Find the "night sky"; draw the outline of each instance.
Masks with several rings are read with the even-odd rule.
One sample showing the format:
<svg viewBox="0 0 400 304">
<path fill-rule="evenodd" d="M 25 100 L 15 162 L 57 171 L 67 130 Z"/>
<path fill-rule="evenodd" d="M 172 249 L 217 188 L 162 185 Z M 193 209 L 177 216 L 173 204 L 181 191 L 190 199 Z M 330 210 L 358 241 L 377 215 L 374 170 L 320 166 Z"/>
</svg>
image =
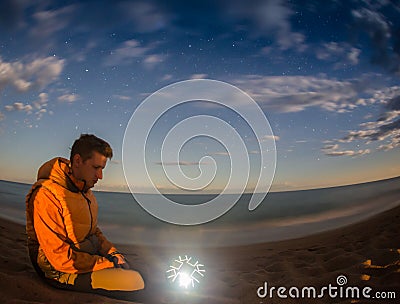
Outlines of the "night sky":
<svg viewBox="0 0 400 304">
<path fill-rule="evenodd" d="M 174 82 L 192 79 L 212 79 L 226 82 L 240 88 L 255 100 L 268 118 L 276 141 L 277 157 L 276 172 L 272 189 L 278 191 L 342 185 L 400 176 L 400 1 L 218 1 L 0 1 L 0 179 L 27 182 L 33 182 L 40 164 L 55 156 L 68 157 L 72 142 L 82 133 L 93 133 L 109 142 L 114 150 L 114 157 L 105 170 L 105 176 L 95 189 L 112 190 L 126 190 L 122 166 L 122 142 L 128 122 L 138 105 L 152 93 Z M 214 115 L 232 124 L 245 139 L 249 131 L 237 115 L 226 110 L 210 107 L 203 102 L 195 102 L 167 112 L 149 140 L 149 151 L 157 154 L 165 129 L 192 115 L 201 114 Z M 180 164 L 189 176 L 197 176 L 199 159 L 207 154 L 215 159 L 220 173 L 209 191 L 221 189 L 229 171 L 226 152 L 221 145 L 204 137 L 185 145 Z M 161 190 L 169 192 L 177 191 L 162 176 L 163 165 L 156 156 L 149 156 L 150 166 Z M 258 155 L 253 150 L 249 143 L 250 154 Z"/>
</svg>

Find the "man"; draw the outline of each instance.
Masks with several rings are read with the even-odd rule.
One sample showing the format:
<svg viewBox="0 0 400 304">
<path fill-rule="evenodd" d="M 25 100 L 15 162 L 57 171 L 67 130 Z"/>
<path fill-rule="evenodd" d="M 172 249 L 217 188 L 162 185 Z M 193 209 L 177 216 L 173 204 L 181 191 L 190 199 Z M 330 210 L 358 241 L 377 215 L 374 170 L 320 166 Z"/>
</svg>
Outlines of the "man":
<svg viewBox="0 0 400 304">
<path fill-rule="evenodd" d="M 38 171 L 37 181 L 33 186 L 26 198 L 26 204 L 28 247 L 31 260 L 36 271 L 50 284 L 57 287 L 81 291 L 89 291 L 93 292 L 105 290 L 133 291 L 143 289 L 145 285 L 139 272 L 129 269 L 129 265 L 122 254 L 108 241 L 97 226 L 97 219 L 98 205 L 95 197 L 90 189 L 97 183 L 98 179 L 102 179 L 107 160 L 112 158 L 112 149 L 108 143 L 93 135 L 83 134 L 74 143 L 72 147 L 69 161 L 63 158 L 55 158 L 42 165 Z"/>
</svg>

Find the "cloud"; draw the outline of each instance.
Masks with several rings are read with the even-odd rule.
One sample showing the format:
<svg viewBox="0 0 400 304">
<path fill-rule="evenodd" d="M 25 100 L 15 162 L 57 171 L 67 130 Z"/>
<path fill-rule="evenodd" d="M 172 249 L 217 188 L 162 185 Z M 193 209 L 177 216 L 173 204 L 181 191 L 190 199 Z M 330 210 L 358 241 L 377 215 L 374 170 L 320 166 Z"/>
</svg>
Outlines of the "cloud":
<svg viewBox="0 0 400 304">
<path fill-rule="evenodd" d="M 333 144 L 335 145 L 328 145 L 324 146 L 321 150 L 323 151 L 325 155 L 332 156 L 352 156 L 352 157 L 365 155 L 370 153 L 370 149 L 348 150 L 339 150 L 339 145 L 337 144 Z"/>
<path fill-rule="evenodd" d="M 171 74 L 166 74 L 160 79 L 163 81 L 167 81 L 172 79 L 173 77 L 173 75 Z"/>
<path fill-rule="evenodd" d="M 130 100 L 133 99 L 129 96 L 115 94 L 114 96 L 113 94 L 113 97 L 121 100 L 128 101 L 126 100 Z"/>
<path fill-rule="evenodd" d="M 355 33 L 366 32 L 370 39 L 372 50 L 372 54 L 371 59 L 372 63 L 379 65 L 395 73 L 400 73 L 400 48 L 395 48 L 399 42 L 398 33 L 399 29 L 394 27 L 396 23 L 388 19 L 388 14 L 384 15 L 372 7 L 368 8 L 355 9 L 351 11 L 354 22 L 353 28 L 352 29 Z M 388 9 L 396 9 L 394 6 Z"/>
<path fill-rule="evenodd" d="M 357 65 L 359 61 L 359 55 L 361 51 L 362 50 L 352 47 L 348 53 L 347 54 L 346 58 L 350 65 Z"/>
<path fill-rule="evenodd" d="M 26 92 L 37 87 L 41 89 L 45 87 L 56 80 L 57 80 L 63 69 L 65 61 L 56 57 L 52 56 L 53 57 L 38 58 L 26 63 L 21 61 L 9 62 L 5 62 L 0 57 L 0 91 L 9 86 L 14 88 L 19 92 Z"/>
<path fill-rule="evenodd" d="M 266 135 L 264 136 L 263 136 L 261 140 L 264 141 L 270 140 L 272 139 L 276 141 L 279 141 L 280 139 L 280 137 L 276 135 Z"/>
<path fill-rule="evenodd" d="M 34 13 L 32 16 L 34 22 L 34 26 L 30 29 L 30 33 L 33 37 L 45 39 L 66 28 L 69 24 L 72 18 L 76 13 L 78 6 L 76 5 L 70 5 L 56 9 L 42 10 Z"/>
<path fill-rule="evenodd" d="M 118 8 L 122 16 L 123 15 L 133 23 L 135 31 L 142 33 L 147 33 L 157 31 L 162 29 L 169 25 L 171 18 L 169 14 L 168 14 L 159 7 L 154 5 L 154 3 L 143 1 L 138 1 L 132 2 L 128 1 L 124 1 L 118 4 Z"/>
<path fill-rule="evenodd" d="M 24 104 L 20 102 L 15 102 L 11 105 L 6 105 L 4 108 L 8 111 L 22 111 L 27 113 L 31 113 L 31 112 L 33 108 L 32 106 L 28 104 Z"/>
<path fill-rule="evenodd" d="M 359 106 L 379 102 L 380 98 L 384 93 L 380 92 L 376 87 L 379 85 L 373 75 L 366 75 L 356 79 L 340 80 L 327 78 L 325 75 L 313 76 L 274 76 L 248 75 L 239 79 L 232 80 L 233 83 L 246 92 L 259 103 L 264 110 L 270 110 L 278 112 L 299 112 L 311 107 L 318 107 L 324 110 L 340 113 L 350 112 Z M 360 104 L 360 96 L 364 96 Z"/>
<path fill-rule="evenodd" d="M 63 102 L 67 102 L 71 103 L 75 101 L 79 98 L 79 95 L 73 93 L 71 94 L 65 94 L 58 97 L 58 100 Z"/>
<path fill-rule="evenodd" d="M 387 112 L 380 117 L 377 121 L 373 121 L 367 122 L 360 124 L 361 130 L 355 130 L 349 131 L 347 135 L 342 138 L 336 141 L 346 143 L 352 142 L 356 140 L 363 140 L 369 143 L 376 141 L 382 141 L 389 137 L 395 138 L 400 136 L 400 110 L 398 111 L 391 111 Z"/>
<path fill-rule="evenodd" d="M 379 146 L 377 149 L 387 151 L 395 148 L 400 146 L 400 136 L 396 136 L 398 137 L 392 137 L 389 143 L 380 145 Z"/>
<path fill-rule="evenodd" d="M 377 149 L 387 151 L 400 146 L 400 87 L 395 86 L 386 89 L 386 97 L 382 96 L 383 91 L 378 94 L 384 107 L 384 111 L 376 120 L 364 122 L 359 125 L 360 129 L 356 130 L 349 130 L 344 137 L 330 141 L 332 143 L 336 143 L 335 146 L 339 143 L 352 143 L 358 141 L 363 141 L 367 144 L 375 142 L 382 142 Z M 325 146 L 325 148 L 329 148 L 329 146 Z"/>
<path fill-rule="evenodd" d="M 60 74 L 64 66 L 64 60 L 60 60 L 53 56 L 54 57 L 40 58 L 35 60 L 29 63 L 25 66 L 25 71 L 28 76 L 35 79 L 37 85 L 42 88 L 46 86 L 50 83 L 56 80 Z"/>
<path fill-rule="evenodd" d="M 190 76 L 190 79 L 206 79 L 208 76 L 208 74 L 194 74 Z"/>
<path fill-rule="evenodd" d="M 47 106 L 48 98 L 48 94 L 43 92 L 39 94 L 39 98 L 38 100 L 33 102 L 35 108 L 39 110 Z"/>
<path fill-rule="evenodd" d="M 316 57 L 321 60 L 328 61 L 333 61 L 335 62 L 334 66 L 333 66 L 335 70 L 345 67 L 348 65 L 353 66 L 357 65 L 359 62 L 359 55 L 362 51 L 360 49 L 353 47 L 346 43 L 328 42 L 330 43 L 325 43 L 320 47 L 316 47 Z"/>
<path fill-rule="evenodd" d="M 39 97 L 30 104 L 29 103 L 25 104 L 21 102 L 14 102 L 13 104 L 5 105 L 4 108 L 6 111 L 13 112 L 13 111 L 20 112 L 24 112 L 28 114 L 29 115 L 33 113 L 36 117 L 37 120 L 40 120 L 46 112 L 47 113 L 52 114 L 52 111 L 47 111 L 46 106 L 47 108 L 49 98 L 47 93 L 42 92 L 37 96 Z"/>
<path fill-rule="evenodd" d="M 130 40 L 128 40 L 124 42 L 121 46 L 112 51 L 105 61 L 105 65 L 108 66 L 123 64 L 125 62 L 130 61 L 134 58 L 140 57 L 144 55 L 148 50 L 149 49 L 141 46 L 140 47 L 140 42 L 134 39 Z"/>
<path fill-rule="evenodd" d="M 291 48 L 295 48 L 299 51 L 303 51 L 307 48 L 304 42 L 305 38 L 303 34 L 298 32 L 293 32 L 290 22 L 290 18 L 294 13 L 286 1 L 278 0 L 272 0 L 268 1 L 249 1 L 251 2 L 235 1 L 231 2 L 231 6 L 228 8 L 226 13 L 236 18 L 242 19 L 252 24 L 251 33 L 257 36 L 274 37 L 276 43 L 280 49 L 285 50 Z"/>
<path fill-rule="evenodd" d="M 154 48 L 156 44 L 149 46 L 142 46 L 138 40 L 132 39 L 124 42 L 118 47 L 110 52 L 110 55 L 105 59 L 104 64 L 107 66 L 113 66 L 117 65 L 128 64 L 135 60 L 139 59 L 143 60 L 143 64 L 148 67 L 152 67 L 157 63 L 162 62 L 164 57 L 161 55 L 153 54 L 149 54 Z"/>
<path fill-rule="evenodd" d="M 143 64 L 148 68 L 152 68 L 156 66 L 158 64 L 164 61 L 165 57 L 166 56 L 156 54 L 153 54 L 146 56 L 143 61 Z"/>
</svg>

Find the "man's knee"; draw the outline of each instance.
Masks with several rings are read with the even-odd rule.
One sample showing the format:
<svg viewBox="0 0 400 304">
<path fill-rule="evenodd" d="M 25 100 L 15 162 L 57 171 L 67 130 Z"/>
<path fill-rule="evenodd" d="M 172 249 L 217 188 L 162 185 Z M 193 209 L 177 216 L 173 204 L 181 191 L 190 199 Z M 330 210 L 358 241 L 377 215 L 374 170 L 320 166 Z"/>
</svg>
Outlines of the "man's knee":
<svg viewBox="0 0 400 304">
<path fill-rule="evenodd" d="M 143 278 L 139 272 L 133 270 L 129 270 L 129 275 L 130 273 L 131 279 L 130 277 L 131 282 L 136 282 L 132 285 L 134 285 L 135 290 L 139 290 L 144 289 L 145 285 Z"/>
<path fill-rule="evenodd" d="M 92 278 L 92 288 L 95 289 L 101 288 L 102 289 L 109 290 L 132 291 L 144 289 L 145 284 L 143 279 L 140 273 L 134 270 L 127 270 L 121 269 L 111 268 L 93 272 L 91 276 Z"/>
</svg>

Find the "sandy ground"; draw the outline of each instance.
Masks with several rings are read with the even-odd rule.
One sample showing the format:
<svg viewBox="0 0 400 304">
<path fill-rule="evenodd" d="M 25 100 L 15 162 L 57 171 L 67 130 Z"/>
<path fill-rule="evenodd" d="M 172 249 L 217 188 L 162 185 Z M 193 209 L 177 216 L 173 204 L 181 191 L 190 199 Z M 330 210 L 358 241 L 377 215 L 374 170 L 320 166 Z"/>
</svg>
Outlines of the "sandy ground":
<svg viewBox="0 0 400 304">
<path fill-rule="evenodd" d="M 111 294 L 107 296 L 74 292 L 55 289 L 42 282 L 33 270 L 27 254 L 25 228 L 0 218 L 0 303 L 132 303 L 136 297 L 136 302 L 151 303 L 322 303 L 400 303 L 400 206 L 362 222 L 335 230 L 294 240 L 266 243 L 242 247 L 189 249 L 181 249 L 129 246 L 119 245 L 119 249 L 126 253 L 131 266 L 142 273 L 146 282 L 146 289 L 139 294 Z M 177 290 L 167 282 L 165 272 L 174 257 L 185 254 L 194 255 L 206 266 L 206 275 L 194 291 Z M 309 298 L 296 299 L 288 292 L 291 288 L 293 296 L 297 288 L 301 292 L 303 287 L 316 287 L 317 294 L 326 286 L 338 287 L 337 278 L 343 274 L 348 281 L 341 288 L 356 287 L 360 290 L 368 286 L 372 289 L 368 294 L 372 297 L 379 295 L 386 299 L 357 299 L 349 297 L 329 297 L 327 288 L 322 298 L 317 299 Z M 265 298 L 261 298 L 256 294 L 260 286 L 264 286 L 267 281 L 268 293 Z M 288 298 L 281 298 L 276 291 L 279 287 L 287 288 L 283 293 Z M 271 295 L 271 286 L 276 288 Z M 394 295 L 397 299 L 387 299 Z M 259 293 L 265 293 L 265 287 Z"/>
</svg>

